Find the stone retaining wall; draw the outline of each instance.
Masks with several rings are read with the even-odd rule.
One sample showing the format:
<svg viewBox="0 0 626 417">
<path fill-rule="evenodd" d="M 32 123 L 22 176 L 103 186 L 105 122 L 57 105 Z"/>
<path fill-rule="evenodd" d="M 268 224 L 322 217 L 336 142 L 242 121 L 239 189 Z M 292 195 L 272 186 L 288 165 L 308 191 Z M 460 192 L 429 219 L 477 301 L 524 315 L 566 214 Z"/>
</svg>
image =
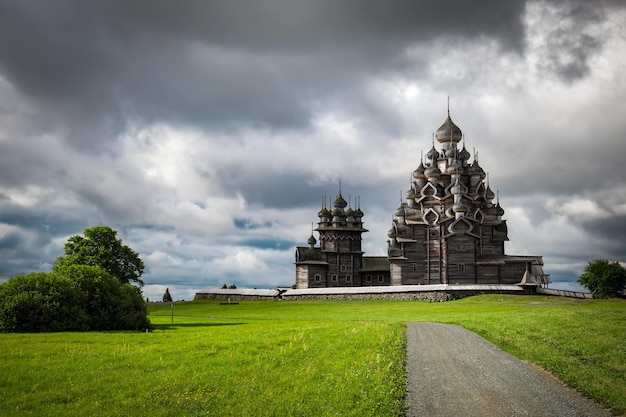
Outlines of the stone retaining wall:
<svg viewBox="0 0 626 417">
<path fill-rule="evenodd" d="M 308 293 L 300 291 L 295 293 L 289 290 L 278 290 L 272 293 L 250 290 L 236 290 L 231 293 L 224 291 L 204 291 L 196 293 L 195 299 L 210 299 L 224 301 L 240 301 L 244 300 L 257 301 L 280 299 L 285 300 L 322 300 L 326 299 L 343 300 L 404 300 L 408 301 L 421 300 L 432 302 L 443 302 L 471 296 L 486 294 L 540 294 L 582 298 L 590 298 L 591 294 L 531 287 L 525 287 L 523 291 L 512 291 L 505 288 L 491 290 L 463 289 L 456 290 L 448 288 L 444 290 L 426 291 L 380 292 L 350 292 Z"/>
<path fill-rule="evenodd" d="M 438 291 L 434 292 L 410 292 L 388 293 L 336 294 L 302 295 L 292 296 L 285 293 L 281 298 L 285 300 L 318 300 L 323 299 L 346 300 L 388 300 L 417 301 L 442 302 L 460 299 L 466 297 L 484 294 L 486 292 L 464 291 Z"/>
<path fill-rule="evenodd" d="M 248 300 L 253 301 L 263 301 L 272 300 L 278 298 L 275 296 L 269 296 L 249 295 L 235 294 L 231 295 L 221 294 L 196 294 L 194 299 L 209 299 L 220 300 L 229 301 L 227 300 L 236 301 Z"/>
<path fill-rule="evenodd" d="M 323 299 L 346 300 L 402 300 L 406 301 L 423 300 L 431 302 L 442 302 L 460 298 L 475 294 L 455 294 L 448 292 L 413 292 L 409 293 L 387 293 L 353 294 L 330 294 L 308 295 L 301 295 L 293 296 L 285 295 L 281 298 L 285 300 L 318 300 Z"/>
<path fill-rule="evenodd" d="M 339 300 L 392 300 L 413 301 L 420 300 L 432 302 L 442 302 L 454 300 L 470 296 L 485 294 L 487 292 L 481 291 L 432 291 L 428 292 L 402 292 L 380 293 L 354 293 L 332 294 L 315 294 L 289 295 L 289 291 L 275 297 L 253 295 L 235 294 L 230 295 L 210 293 L 196 294 L 196 299 L 206 299 L 238 301 L 246 300 L 255 301 L 259 301 L 276 299 L 289 300 L 324 300 L 328 299 Z"/>
</svg>

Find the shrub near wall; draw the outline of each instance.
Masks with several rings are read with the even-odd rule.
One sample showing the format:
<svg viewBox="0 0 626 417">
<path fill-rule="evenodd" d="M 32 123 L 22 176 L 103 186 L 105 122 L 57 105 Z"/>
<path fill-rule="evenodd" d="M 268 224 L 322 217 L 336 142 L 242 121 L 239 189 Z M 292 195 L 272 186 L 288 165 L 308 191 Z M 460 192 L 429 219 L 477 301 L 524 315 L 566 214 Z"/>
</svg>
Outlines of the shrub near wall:
<svg viewBox="0 0 626 417">
<path fill-rule="evenodd" d="M 44 273 L 40 272 L 11 278 L 0 286 L 0 332 L 35 332 L 79 330 L 87 330 L 89 327 L 87 315 L 82 307 L 84 297 L 69 278 L 55 273 Z"/>
<path fill-rule="evenodd" d="M 0 332 L 47 332 L 101 330 L 141 330 L 151 328 L 146 307 L 139 289 L 131 284 L 121 284 L 102 268 L 94 266 L 74 265 L 60 269 L 56 272 L 42 273 L 33 273 L 23 276 L 17 276 L 0 285 Z"/>
</svg>

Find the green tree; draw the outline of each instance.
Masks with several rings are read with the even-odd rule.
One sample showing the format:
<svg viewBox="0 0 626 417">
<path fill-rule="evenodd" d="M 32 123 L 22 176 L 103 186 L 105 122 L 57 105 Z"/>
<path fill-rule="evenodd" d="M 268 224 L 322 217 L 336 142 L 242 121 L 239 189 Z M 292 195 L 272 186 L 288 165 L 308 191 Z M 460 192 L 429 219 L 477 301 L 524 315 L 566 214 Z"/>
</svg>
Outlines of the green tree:
<svg viewBox="0 0 626 417">
<path fill-rule="evenodd" d="M 100 266 L 122 284 L 134 282 L 143 287 L 144 282 L 140 279 L 145 267 L 138 254 L 116 237 L 118 232 L 107 226 L 95 226 L 84 230 L 84 236 L 78 235 L 70 237 L 64 247 L 65 256 L 58 257 L 52 270 L 56 271 L 71 265 L 79 265 Z"/>
<path fill-rule="evenodd" d="M 596 259 L 589 262 L 577 282 L 585 287 L 593 294 L 594 298 L 612 298 L 619 297 L 621 293 L 626 288 L 626 269 L 617 262 L 610 262 L 604 259 Z"/>
</svg>

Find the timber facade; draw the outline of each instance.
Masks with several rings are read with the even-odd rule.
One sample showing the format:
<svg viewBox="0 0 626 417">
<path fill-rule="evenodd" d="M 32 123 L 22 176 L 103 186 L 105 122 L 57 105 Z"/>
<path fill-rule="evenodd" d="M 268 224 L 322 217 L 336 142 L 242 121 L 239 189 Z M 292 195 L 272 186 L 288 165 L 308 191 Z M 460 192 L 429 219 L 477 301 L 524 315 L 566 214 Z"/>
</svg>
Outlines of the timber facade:
<svg viewBox="0 0 626 417">
<path fill-rule="evenodd" d="M 309 247 L 296 247 L 296 289 L 334 287 L 424 285 L 449 284 L 463 285 L 480 284 L 513 284 L 531 286 L 544 286 L 551 282 L 543 270 L 542 256 L 513 256 L 505 254 L 504 242 L 508 240 L 508 230 L 502 207 L 475 155 L 470 163 L 470 153 L 460 143 L 463 137 L 461 130 L 453 123 L 448 112 L 447 118 L 434 135 L 432 146 L 412 175 L 412 181 L 400 205 L 395 211 L 391 228 L 388 233 L 387 257 L 366 257 L 361 250 L 361 234 L 367 231 L 363 226 L 362 218 L 364 214 L 360 208 L 352 209 L 341 195 L 341 189 L 333 204 L 332 211 L 326 208 L 326 200 L 318 215 L 319 248 L 313 233 L 307 241 Z M 440 146 L 438 151 L 435 146 L 435 139 Z"/>
<path fill-rule="evenodd" d="M 326 200 L 318 214 L 319 219 L 318 226 L 315 230 L 319 235 L 319 247 L 315 247 L 317 240 L 312 234 L 307 241 L 309 247 L 296 247 L 296 288 L 315 288 L 390 285 L 388 257 L 365 257 L 361 248 L 362 234 L 367 231 L 363 226 L 362 218 L 364 214 L 360 208 L 352 209 L 345 200 L 340 192 L 333 204 L 332 211 L 326 208 Z"/>
</svg>

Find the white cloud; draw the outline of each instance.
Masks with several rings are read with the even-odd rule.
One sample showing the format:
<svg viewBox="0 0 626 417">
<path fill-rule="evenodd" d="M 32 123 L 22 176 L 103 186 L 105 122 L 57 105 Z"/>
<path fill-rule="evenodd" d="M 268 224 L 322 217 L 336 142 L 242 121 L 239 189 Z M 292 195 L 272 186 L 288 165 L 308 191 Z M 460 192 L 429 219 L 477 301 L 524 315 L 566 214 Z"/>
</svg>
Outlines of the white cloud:
<svg viewBox="0 0 626 417">
<path fill-rule="evenodd" d="M 596 220 L 608 218 L 611 214 L 601 208 L 597 202 L 592 200 L 578 197 L 574 197 L 574 198 L 561 202 L 555 199 L 549 199 L 547 202 L 547 207 L 556 212 L 579 221 L 584 220 Z"/>
</svg>

